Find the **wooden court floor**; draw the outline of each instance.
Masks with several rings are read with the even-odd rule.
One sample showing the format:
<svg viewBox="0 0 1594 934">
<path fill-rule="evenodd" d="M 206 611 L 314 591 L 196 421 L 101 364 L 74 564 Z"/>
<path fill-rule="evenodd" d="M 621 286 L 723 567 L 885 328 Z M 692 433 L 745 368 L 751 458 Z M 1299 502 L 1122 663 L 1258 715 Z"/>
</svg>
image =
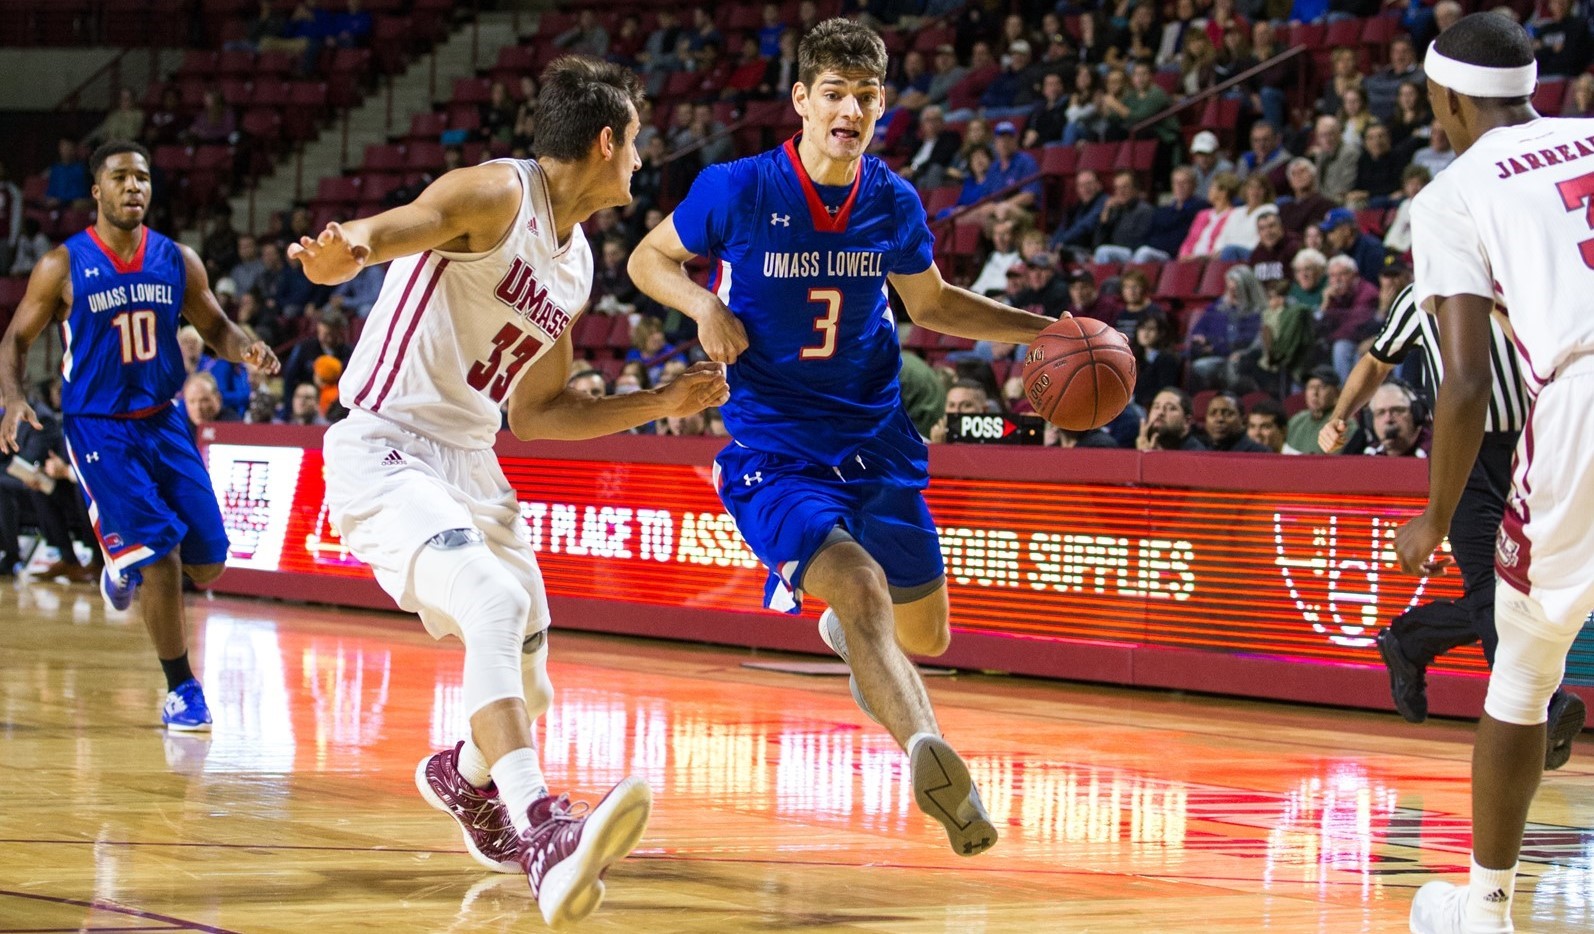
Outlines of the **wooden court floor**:
<svg viewBox="0 0 1594 934">
<path fill-rule="evenodd" d="M 1020 932 L 1402 932 L 1412 890 L 1432 873 L 1464 871 L 1470 725 L 1444 721 L 1415 727 L 1384 715 L 976 676 L 932 682 L 945 732 L 971 761 L 1004 838 L 990 854 L 967 860 L 951 855 L 939 830 L 913 808 L 900 753 L 854 709 L 843 680 L 745 670 L 746 652 L 555 632 L 552 670 L 560 699 L 544 730 L 544 768 L 554 786 L 592 797 L 629 772 L 645 776 L 657 794 L 654 818 L 639 854 L 611 871 L 606 905 L 581 930 L 597 932 Z M 394 616 L 233 599 L 190 599 L 201 645 L 195 654 L 216 719 L 213 739 L 168 736 L 159 729 L 160 675 L 137 621 L 105 611 L 92 588 L 5 582 L 0 600 L 0 934 L 65 931 L 339 932 L 360 931 L 508 932 L 544 930 L 522 878 L 485 874 L 465 855 L 452 821 L 425 806 L 411 784 L 417 759 L 460 735 L 459 648 L 436 645 Z M 1568 932 L 1594 929 L 1594 743 L 1583 741 L 1568 769 L 1549 776 L 1535 806 L 1515 917 L 1520 931 Z"/>
</svg>

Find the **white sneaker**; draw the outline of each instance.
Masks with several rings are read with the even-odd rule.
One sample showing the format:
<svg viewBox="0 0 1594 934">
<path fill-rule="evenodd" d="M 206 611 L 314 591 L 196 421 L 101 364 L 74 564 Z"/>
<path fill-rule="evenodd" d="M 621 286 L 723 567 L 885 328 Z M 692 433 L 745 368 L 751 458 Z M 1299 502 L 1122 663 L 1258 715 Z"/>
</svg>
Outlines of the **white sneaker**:
<svg viewBox="0 0 1594 934">
<path fill-rule="evenodd" d="M 843 627 L 838 616 L 828 607 L 821 615 L 818 622 L 819 633 L 825 644 L 843 660 L 850 665 Z M 876 722 L 880 722 L 865 700 L 855 675 L 849 675 L 849 688 L 856 703 L 864 713 Z"/>
<path fill-rule="evenodd" d="M 1410 931 L 1414 934 L 1512 934 L 1514 927 L 1508 917 L 1503 925 L 1486 928 L 1466 925 L 1467 886 L 1457 886 L 1447 882 L 1435 881 L 1422 886 L 1413 900 L 1410 916 Z"/>
</svg>

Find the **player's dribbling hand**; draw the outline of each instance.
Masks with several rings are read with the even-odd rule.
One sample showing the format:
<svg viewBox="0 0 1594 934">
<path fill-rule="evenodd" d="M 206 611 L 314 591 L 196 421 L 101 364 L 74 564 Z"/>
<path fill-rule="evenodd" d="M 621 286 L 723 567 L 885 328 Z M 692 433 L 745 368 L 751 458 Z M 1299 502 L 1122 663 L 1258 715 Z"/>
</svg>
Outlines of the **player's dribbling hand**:
<svg viewBox="0 0 1594 934">
<path fill-rule="evenodd" d="M 243 362 L 264 372 L 268 375 L 275 375 L 280 369 L 280 362 L 271 347 L 263 341 L 255 341 L 245 349 L 242 356 Z"/>
<path fill-rule="evenodd" d="M 1446 530 L 1425 511 L 1399 528 L 1396 535 L 1394 547 L 1402 569 L 1411 574 L 1431 573 L 1435 570 L 1442 572 L 1445 562 L 1432 560 L 1434 553 L 1444 536 Z"/>
<path fill-rule="evenodd" d="M 746 350 L 749 343 L 743 324 L 722 304 L 718 304 L 716 310 L 698 322 L 698 339 L 706 354 L 715 363 L 734 364 L 740 353 Z"/>
<path fill-rule="evenodd" d="M 696 362 L 659 391 L 667 407 L 666 416 L 685 417 L 707 408 L 721 405 L 729 399 L 729 388 L 725 376 L 725 369 L 721 364 L 712 362 Z"/>
<path fill-rule="evenodd" d="M 1344 419 L 1332 418 L 1320 429 L 1318 440 L 1319 447 L 1324 453 L 1331 454 L 1336 453 L 1346 444 L 1347 424 Z"/>
<path fill-rule="evenodd" d="M 320 285 L 337 285 L 352 279 L 363 269 L 370 253 L 369 246 L 351 243 L 344 229 L 337 222 L 330 222 L 316 239 L 301 237 L 298 243 L 289 244 L 286 255 L 289 260 L 299 259 L 308 280 Z"/>
<path fill-rule="evenodd" d="M 34 429 L 42 431 L 43 427 L 32 407 L 26 401 L 18 401 L 16 405 L 7 408 L 0 423 L 0 453 L 19 453 L 18 435 L 20 422 L 26 420 Z"/>
</svg>

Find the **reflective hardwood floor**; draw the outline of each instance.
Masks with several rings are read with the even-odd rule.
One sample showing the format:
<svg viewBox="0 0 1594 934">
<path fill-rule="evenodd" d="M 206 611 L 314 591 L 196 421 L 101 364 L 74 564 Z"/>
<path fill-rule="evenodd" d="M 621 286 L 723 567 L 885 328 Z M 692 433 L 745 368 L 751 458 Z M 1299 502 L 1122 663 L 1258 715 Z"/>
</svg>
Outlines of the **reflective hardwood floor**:
<svg viewBox="0 0 1594 934">
<path fill-rule="evenodd" d="M 579 930 L 597 932 L 899 932 L 905 934 L 1403 931 L 1411 893 L 1434 873 L 1465 872 L 1470 724 L 1442 721 L 1414 727 L 1386 715 L 979 676 L 932 680 L 945 733 L 970 761 L 1004 837 L 988 855 L 961 860 L 913 805 L 901 754 L 854 706 L 842 677 L 806 677 L 745 669 L 746 651 L 555 632 L 552 670 L 559 701 L 542 729 L 544 769 L 554 787 L 592 798 L 628 773 L 644 776 L 656 792 L 654 817 L 639 853 L 610 871 L 605 906 Z M 416 761 L 463 731 L 457 643 L 433 644 L 415 622 L 396 616 L 249 600 L 189 598 L 199 642 L 194 655 L 216 718 L 213 738 L 167 735 L 157 725 L 163 682 L 137 619 L 106 611 L 92 588 L 5 581 L 0 602 L 0 933 L 72 931 L 332 932 L 545 930 L 522 877 L 485 874 L 465 854 L 453 822 L 424 805 L 411 783 Z M 1519 931 L 1568 932 L 1594 929 L 1594 741 L 1582 741 L 1569 767 L 1548 777 L 1534 809 L 1515 915 Z"/>
</svg>

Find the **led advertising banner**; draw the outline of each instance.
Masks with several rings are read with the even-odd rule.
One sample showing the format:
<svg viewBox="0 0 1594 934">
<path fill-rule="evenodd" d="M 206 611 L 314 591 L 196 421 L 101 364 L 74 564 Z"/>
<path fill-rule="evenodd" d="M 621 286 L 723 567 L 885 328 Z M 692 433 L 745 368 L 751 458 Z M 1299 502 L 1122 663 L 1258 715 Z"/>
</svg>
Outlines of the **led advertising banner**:
<svg viewBox="0 0 1594 934">
<path fill-rule="evenodd" d="M 1376 663 L 1372 636 L 1394 616 L 1423 600 L 1460 596 L 1457 576 L 1423 579 L 1404 575 L 1394 566 L 1391 542 L 1399 523 L 1422 507 L 1416 496 L 1229 492 L 1119 485 L 937 478 L 927 496 L 939 528 L 958 629 L 1115 645 L 1147 645 L 1325 662 Z M 760 607 L 766 574 L 718 503 L 708 466 L 508 457 L 501 462 L 519 495 L 527 539 L 538 554 L 550 594 L 680 608 L 745 612 Z M 229 566 L 337 577 L 369 577 L 368 570 L 348 553 L 327 517 L 320 450 L 294 447 L 209 444 L 208 458 L 233 545 Z M 1594 647 L 1586 634 L 1571 659 L 1570 681 L 1594 684 Z M 1472 647 L 1446 655 L 1436 670 L 1482 672 L 1482 654 Z"/>
</svg>

